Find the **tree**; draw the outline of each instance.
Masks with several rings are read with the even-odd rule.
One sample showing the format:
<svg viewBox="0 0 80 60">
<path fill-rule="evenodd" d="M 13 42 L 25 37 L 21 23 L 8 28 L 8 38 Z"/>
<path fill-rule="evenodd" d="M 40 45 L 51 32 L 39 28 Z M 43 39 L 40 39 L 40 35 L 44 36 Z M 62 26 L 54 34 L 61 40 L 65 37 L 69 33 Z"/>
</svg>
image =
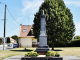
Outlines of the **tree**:
<svg viewBox="0 0 80 60">
<path fill-rule="evenodd" d="M 0 38 L 0 46 L 3 42 L 3 38 Z"/>
<path fill-rule="evenodd" d="M 80 41 L 80 36 L 76 35 L 78 36 L 75 36 L 75 39 L 79 39 Z"/>
<path fill-rule="evenodd" d="M 13 38 L 13 39 L 17 41 L 18 44 L 18 39 L 20 38 L 16 35 L 15 35 L 11 37 Z"/>
<path fill-rule="evenodd" d="M 40 27 L 40 18 L 41 12 L 43 9 L 46 16 L 46 30 L 48 37 L 47 35 L 48 39 L 46 40 L 51 41 L 52 41 L 52 46 L 52 50 L 54 50 L 54 43 L 53 42 L 60 41 L 62 43 L 66 43 L 71 40 L 74 35 L 75 27 L 73 20 L 73 18 L 72 14 L 68 8 L 66 8 L 66 7 L 63 0 L 44 0 L 44 1 L 40 7 L 38 12 L 35 14 L 34 21 L 33 30 L 35 38 L 39 39 Z"/>
<path fill-rule="evenodd" d="M 7 43 L 10 43 L 11 42 L 9 37 L 7 37 Z"/>
</svg>

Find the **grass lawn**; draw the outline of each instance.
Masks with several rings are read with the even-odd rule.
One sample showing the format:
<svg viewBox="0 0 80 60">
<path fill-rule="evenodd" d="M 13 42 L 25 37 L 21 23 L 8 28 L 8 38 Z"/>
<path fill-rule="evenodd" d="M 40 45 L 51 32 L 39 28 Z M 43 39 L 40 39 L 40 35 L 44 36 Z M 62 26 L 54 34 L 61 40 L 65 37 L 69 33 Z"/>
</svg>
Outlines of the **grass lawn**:
<svg viewBox="0 0 80 60">
<path fill-rule="evenodd" d="M 61 54 L 62 57 L 63 55 L 70 56 L 75 56 L 80 57 L 80 47 L 63 47 L 59 48 L 55 48 L 55 50 L 63 50 L 58 52 Z"/>
<path fill-rule="evenodd" d="M 32 50 L 35 50 L 37 48 L 27 48 L 25 49 L 30 49 L 30 50 L 24 51 L 24 48 L 17 48 L 10 50 L 0 51 L 0 60 L 3 60 L 4 58 L 16 55 L 25 55 L 28 51 L 29 53 L 31 49 Z M 55 48 L 54 47 L 55 51 L 60 51 L 58 52 L 62 55 L 61 56 L 65 55 L 70 56 L 76 56 L 80 57 L 80 47 L 60 47 L 58 48 L 59 47 Z M 51 48 L 50 47 L 50 49 L 51 49 Z"/>
<path fill-rule="evenodd" d="M 0 60 L 3 60 L 4 58 L 16 55 L 26 55 L 24 54 L 30 51 L 24 51 L 24 48 L 16 48 L 11 50 L 0 51 Z M 29 48 L 27 49 L 35 50 L 37 48 Z"/>
</svg>

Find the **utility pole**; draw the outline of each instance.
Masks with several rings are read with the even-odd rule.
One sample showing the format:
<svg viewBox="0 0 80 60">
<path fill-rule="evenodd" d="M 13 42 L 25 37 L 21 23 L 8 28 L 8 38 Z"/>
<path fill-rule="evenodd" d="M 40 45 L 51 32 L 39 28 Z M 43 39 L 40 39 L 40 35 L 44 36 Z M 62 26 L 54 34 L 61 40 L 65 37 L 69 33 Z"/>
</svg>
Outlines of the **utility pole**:
<svg viewBox="0 0 80 60">
<path fill-rule="evenodd" d="M 6 33 L 5 35 L 6 31 L 5 33 L 6 29 L 6 7 L 7 7 L 5 3 L 5 7 L 4 18 L 4 41 L 3 46 L 3 50 L 5 50 L 5 40 L 6 36 L 5 38 Z"/>
<path fill-rule="evenodd" d="M 4 17 L 4 39 L 3 46 L 3 50 L 5 50 L 5 41 L 6 35 L 5 37 L 6 33 L 5 30 L 6 32 L 6 9 L 7 5 L 5 3 L 1 3 L 0 1 L 1 4 L 5 4 L 5 8 Z"/>
</svg>

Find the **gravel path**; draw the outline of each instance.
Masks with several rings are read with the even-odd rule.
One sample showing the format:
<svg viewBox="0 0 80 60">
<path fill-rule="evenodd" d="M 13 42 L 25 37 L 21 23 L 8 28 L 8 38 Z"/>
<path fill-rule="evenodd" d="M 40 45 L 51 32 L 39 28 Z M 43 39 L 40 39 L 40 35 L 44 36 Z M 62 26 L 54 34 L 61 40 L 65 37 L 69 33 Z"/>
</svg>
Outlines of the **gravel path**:
<svg viewBox="0 0 80 60">
<path fill-rule="evenodd" d="M 76 56 L 60 56 L 63 57 L 63 60 L 80 60 L 80 58 Z M 20 58 L 24 56 L 17 55 L 15 56 L 10 57 L 3 59 L 6 60 L 20 60 L 22 59 Z"/>
</svg>

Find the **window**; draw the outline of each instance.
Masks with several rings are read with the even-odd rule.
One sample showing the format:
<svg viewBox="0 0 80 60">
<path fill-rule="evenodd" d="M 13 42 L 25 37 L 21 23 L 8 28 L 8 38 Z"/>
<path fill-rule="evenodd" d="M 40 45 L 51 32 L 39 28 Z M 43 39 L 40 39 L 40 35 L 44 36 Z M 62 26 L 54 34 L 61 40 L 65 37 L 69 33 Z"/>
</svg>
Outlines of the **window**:
<svg viewBox="0 0 80 60">
<path fill-rule="evenodd" d="M 36 42 L 32 42 L 32 44 L 38 44 Z"/>
<path fill-rule="evenodd" d="M 26 32 L 26 29 L 24 29 L 23 32 Z"/>
</svg>

